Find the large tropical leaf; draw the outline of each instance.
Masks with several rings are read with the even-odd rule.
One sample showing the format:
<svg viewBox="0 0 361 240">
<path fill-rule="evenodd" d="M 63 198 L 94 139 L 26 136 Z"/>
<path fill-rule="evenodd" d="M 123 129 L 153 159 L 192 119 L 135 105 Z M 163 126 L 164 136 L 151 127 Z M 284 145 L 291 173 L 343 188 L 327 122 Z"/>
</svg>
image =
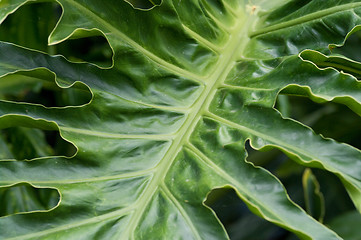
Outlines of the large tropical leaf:
<svg viewBox="0 0 361 240">
<path fill-rule="evenodd" d="M 61 197 L 55 209 L 10 215 L 0 218 L 1 239 L 226 239 L 227 234 L 213 212 L 203 204 L 209 191 L 217 187 L 232 187 L 254 213 L 293 232 L 303 239 L 340 239 L 335 233 L 314 219 L 290 200 L 279 180 L 263 168 L 256 167 L 246 161 L 245 143 L 248 139 L 254 149 L 279 148 L 299 164 L 332 172 L 342 180 L 357 209 L 361 210 L 361 152 L 355 148 L 318 135 L 301 123 L 285 118 L 273 107 L 279 92 L 308 96 L 316 102 L 335 101 L 346 105 L 361 115 L 361 85 L 357 79 L 358 64 L 343 57 L 326 58 L 329 44 L 340 45 L 351 31 L 360 23 L 361 1 L 339 0 L 290 1 L 282 6 L 283 1 L 199 0 L 168 0 L 149 11 L 140 11 L 123 1 L 71 0 L 58 0 L 64 11 L 59 22 L 49 38 L 49 44 L 56 44 L 71 37 L 75 38 L 98 34 L 105 36 L 114 52 L 113 66 L 107 70 L 88 63 L 72 63 L 60 56 L 51 56 L 7 43 L 0 43 L 0 81 L 9 85 L 18 78 L 48 84 L 55 81 L 58 88 L 71 88 L 93 93 L 90 103 L 59 107 L 5 100 L 0 101 L 0 128 L 20 126 L 59 131 L 63 138 L 75 145 L 79 151 L 72 157 L 50 156 L 26 160 L 1 159 L 0 164 L 0 186 L 7 187 L 22 183 L 28 183 L 35 187 L 57 189 Z M 0 1 L 0 19 L 4 19 L 22 5 L 32 1 L 18 0 L 4 1 Z M 148 3 L 137 7 L 153 7 Z"/>
</svg>

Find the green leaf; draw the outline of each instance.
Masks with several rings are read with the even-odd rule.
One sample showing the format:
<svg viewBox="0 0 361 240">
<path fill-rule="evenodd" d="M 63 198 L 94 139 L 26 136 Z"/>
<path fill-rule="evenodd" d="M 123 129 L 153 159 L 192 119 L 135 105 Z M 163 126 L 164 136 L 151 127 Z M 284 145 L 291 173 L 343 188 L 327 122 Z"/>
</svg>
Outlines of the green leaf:
<svg viewBox="0 0 361 240">
<path fill-rule="evenodd" d="M 343 72 L 348 73 L 352 75 L 358 79 L 360 79 L 361 75 L 361 63 L 354 61 L 353 61 L 342 56 L 331 56 L 329 57 L 324 55 L 320 53 L 309 50 L 308 50 L 301 53 L 301 57 L 306 60 L 308 60 L 314 63 L 319 67 L 323 69 L 326 68 L 331 68 L 331 67 Z"/>
<path fill-rule="evenodd" d="M 360 22 L 361 2 L 357 1 L 291 1 L 282 7 L 282 1 L 221 1 L 185 0 L 163 1 L 162 5 L 149 11 L 138 11 L 124 1 L 58 0 L 65 12 L 49 38 L 49 44 L 56 44 L 72 37 L 77 38 L 99 31 L 107 39 L 114 53 L 113 66 L 108 69 L 85 63 L 72 63 L 59 56 L 51 56 L 7 43 L 0 44 L 0 82 L 27 72 L 31 76 L 44 67 L 53 73 L 47 80 L 55 81 L 59 87 L 66 88 L 80 82 L 87 85 L 92 93 L 92 100 L 87 104 L 78 106 L 46 107 L 42 105 L 4 100 L 0 102 L 0 128 L 23 126 L 60 131 L 62 137 L 75 145 L 78 150 L 73 158 L 47 156 L 29 161 L 0 160 L 0 187 L 25 182 L 37 187 L 57 189 L 61 193 L 60 205 L 50 211 L 11 215 L 0 218 L 1 239 L 227 239 L 227 234 L 213 212 L 203 205 L 210 190 L 221 187 L 232 187 L 252 211 L 265 219 L 293 232 L 302 239 L 341 239 L 335 233 L 311 217 L 290 199 L 280 181 L 269 172 L 246 161 L 245 143 L 248 139 L 254 149 L 279 148 L 299 164 L 323 169 L 337 175 L 343 182 L 357 208 L 361 210 L 361 154 L 360 150 L 316 134 L 308 127 L 291 119 L 286 119 L 273 107 L 279 92 L 307 96 L 316 102 L 337 101 L 361 113 L 361 83 L 352 75 L 343 73 L 334 68 L 320 69 L 313 62 L 302 60 L 297 54 L 306 49 L 313 49 L 315 55 L 328 52 L 328 44 L 341 44 L 349 32 Z M 0 19 L 4 18 L 27 1 L 0 1 Z"/>
<path fill-rule="evenodd" d="M 40 188 L 36 188 L 28 184 L 21 183 L 11 186 L 0 188 L 0 217 L 17 213 L 33 211 L 41 211 L 48 210 L 55 207 L 59 200 L 59 193 L 54 189 Z M 48 155 L 53 155 L 53 151 L 47 143 L 44 134 L 38 129 L 28 129 L 19 127 L 17 128 L 10 128 L 1 131 L 1 134 L 7 137 L 9 141 L 7 141 L 1 137 L 0 141 L 1 159 L 27 158 L 31 157 L 33 158 Z"/>
<path fill-rule="evenodd" d="M 335 230 L 343 239 L 348 240 L 357 240 L 361 239 L 358 229 L 359 225 L 361 221 L 361 217 L 359 213 L 356 211 L 352 211 L 337 217 L 337 218 L 333 219 L 329 224 L 331 228 Z"/>
</svg>

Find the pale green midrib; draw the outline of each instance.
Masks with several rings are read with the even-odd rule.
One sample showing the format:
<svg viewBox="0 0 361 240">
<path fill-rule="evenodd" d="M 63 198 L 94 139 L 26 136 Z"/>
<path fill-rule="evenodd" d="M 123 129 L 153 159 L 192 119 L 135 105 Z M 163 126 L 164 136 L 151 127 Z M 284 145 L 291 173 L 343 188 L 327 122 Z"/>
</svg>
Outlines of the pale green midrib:
<svg viewBox="0 0 361 240">
<path fill-rule="evenodd" d="M 125 42 L 136 49 L 138 51 L 146 56 L 161 67 L 171 72 L 176 74 L 176 75 L 191 79 L 198 82 L 203 83 L 207 76 L 199 76 L 172 64 L 157 56 L 153 53 L 147 50 L 140 45 L 138 43 L 131 39 L 118 29 L 114 27 L 106 21 L 84 6 L 73 0 L 61 0 L 65 1 L 79 9 L 83 10 L 90 18 L 94 18 L 98 24 L 102 25 L 106 29 L 108 29 L 111 33 L 116 35 Z M 56 43 L 60 42 L 64 40 L 64 39 L 57 41 Z"/>
<path fill-rule="evenodd" d="M 119 218 L 123 216 L 127 213 L 133 210 L 134 210 L 131 205 L 129 207 L 105 214 L 97 216 L 81 221 L 74 223 L 62 225 L 58 227 L 53 228 L 34 233 L 27 234 L 17 237 L 6 238 L 6 240 L 22 240 L 29 239 L 46 235 L 61 231 L 65 231 L 75 227 L 82 226 L 89 224 L 96 223 L 113 218 Z"/>
<path fill-rule="evenodd" d="M 20 182 L 25 182 L 33 184 L 40 184 L 44 185 L 49 184 L 71 184 L 82 183 L 99 182 L 103 181 L 114 180 L 127 179 L 140 177 L 152 174 L 154 170 L 155 169 L 151 168 L 149 169 L 148 169 L 126 173 L 115 175 L 110 176 L 98 177 L 79 179 L 58 180 L 54 180 L 54 181 L 50 180 L 44 181 L 36 181 L 31 180 L 31 182 L 29 181 L 22 181 Z M 0 185 L 5 185 L 14 184 L 14 180 L 10 181 L 0 181 Z M 19 182 L 19 179 L 16 180 Z"/>
<path fill-rule="evenodd" d="M 60 126 L 59 125 L 59 129 L 62 131 L 86 135 L 96 136 L 104 138 L 125 139 L 146 139 L 155 140 L 166 141 L 171 140 L 173 139 L 175 134 L 138 134 L 119 134 L 115 133 L 103 132 L 85 129 L 75 128 Z"/>
<path fill-rule="evenodd" d="M 173 195 L 164 183 L 162 183 L 160 189 L 164 191 L 163 192 L 175 206 L 183 217 L 193 233 L 196 237 L 198 240 L 202 240 L 202 239 L 199 234 L 198 231 L 192 222 L 189 216 L 186 211 L 185 211 L 181 205 Z"/>
<path fill-rule="evenodd" d="M 245 46 L 244 42 L 240 41 L 244 38 L 247 38 L 247 27 L 250 25 L 249 22 L 254 19 L 249 16 L 249 19 L 239 18 L 237 26 L 233 31 L 230 38 L 227 49 L 225 49 L 225 53 L 220 55 L 220 64 L 217 64 L 215 69 L 208 80 L 208 84 L 201 95 L 192 107 L 183 125 L 179 130 L 176 137 L 173 142 L 168 151 L 158 165 L 158 169 L 144 192 L 136 203 L 133 203 L 141 207 L 137 207 L 132 218 L 128 224 L 128 228 L 124 232 L 121 239 L 132 239 L 134 238 L 133 234 L 149 202 L 161 183 L 163 182 L 165 177 L 175 158 L 193 131 L 205 109 L 207 109 L 216 92 L 218 85 L 223 83 L 226 77 L 230 71 L 235 60 L 234 59 L 241 48 Z M 241 29 L 243 25 L 245 28 Z"/>
<path fill-rule="evenodd" d="M 249 33 L 249 37 L 252 38 L 256 37 L 260 35 L 272 32 L 290 27 L 300 24 L 308 22 L 322 18 L 335 13 L 348 10 L 361 6 L 361 3 L 350 3 L 346 4 L 315 12 L 286 22 L 284 22 L 257 30 Z"/>
</svg>

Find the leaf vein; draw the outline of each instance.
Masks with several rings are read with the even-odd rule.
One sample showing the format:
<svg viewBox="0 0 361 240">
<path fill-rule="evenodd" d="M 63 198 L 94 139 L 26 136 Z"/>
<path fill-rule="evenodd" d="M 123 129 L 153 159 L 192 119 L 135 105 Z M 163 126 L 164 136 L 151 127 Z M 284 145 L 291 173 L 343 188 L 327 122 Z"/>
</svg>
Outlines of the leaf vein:
<svg viewBox="0 0 361 240">
<path fill-rule="evenodd" d="M 349 4 L 345 4 L 326 9 L 312 13 L 306 15 L 286 22 L 284 22 L 266 27 L 249 33 L 249 37 L 252 38 L 265 34 L 291 27 L 297 25 L 316 20 L 343 11 L 347 11 L 357 7 L 361 7 L 361 3 L 347 3 Z"/>
<path fill-rule="evenodd" d="M 119 134 L 115 133 L 103 132 L 92 130 L 76 128 L 61 126 L 59 128 L 64 131 L 69 132 L 86 135 L 96 136 L 105 138 L 124 139 L 146 139 L 162 141 L 171 140 L 174 138 L 174 134 L 141 134 L 137 135 L 131 134 Z"/>
<path fill-rule="evenodd" d="M 197 239 L 202 240 L 202 239 L 199 234 L 198 231 L 192 222 L 188 214 L 187 213 L 178 201 L 170 191 L 164 183 L 161 186 L 161 190 L 163 190 L 163 192 L 176 207 L 184 218 L 186 222 L 193 232 Z"/>
<path fill-rule="evenodd" d="M 143 54 L 151 60 L 156 63 L 164 69 L 168 70 L 168 71 L 187 78 L 192 79 L 198 82 L 203 82 L 199 80 L 204 78 L 203 77 L 183 69 L 175 65 L 170 63 L 163 59 L 157 56 L 153 53 L 147 50 L 138 43 L 131 39 L 118 29 L 114 27 L 102 18 L 90 10 L 88 8 L 73 0 L 64 0 L 71 4 L 75 7 L 81 10 L 91 17 L 95 19 L 97 23 L 102 25 L 106 29 L 113 33 L 125 42 L 131 46 L 135 49 Z"/>
</svg>

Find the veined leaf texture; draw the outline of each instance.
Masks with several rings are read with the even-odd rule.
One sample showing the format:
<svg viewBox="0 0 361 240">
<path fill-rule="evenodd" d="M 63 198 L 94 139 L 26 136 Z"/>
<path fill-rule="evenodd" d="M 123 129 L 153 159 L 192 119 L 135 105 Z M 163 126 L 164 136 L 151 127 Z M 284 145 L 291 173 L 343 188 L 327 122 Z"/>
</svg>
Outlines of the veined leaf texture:
<svg viewBox="0 0 361 240">
<path fill-rule="evenodd" d="M 340 179 L 357 209 L 361 210 L 361 153 L 359 149 L 318 135 L 309 127 L 290 118 L 285 118 L 274 106 L 280 92 L 305 96 L 316 102 L 334 101 L 346 105 L 357 114 L 361 114 L 361 84 L 357 79 L 360 72 L 359 63 L 338 55 L 328 57 L 329 47 L 342 45 L 352 32 L 356 32 L 361 21 L 361 1 L 342 0 L 286 1 L 246 0 L 168 0 L 161 2 L 141 1 L 57 0 L 63 11 L 59 21 L 49 36 L 49 45 L 97 34 L 105 37 L 113 52 L 112 66 L 107 68 L 89 63 L 74 63 L 61 56 L 44 53 L 10 43 L 0 42 L 0 89 L 25 82 L 37 82 L 65 90 L 75 90 L 74 96 L 83 94 L 88 97 L 86 102 L 57 106 L 4 99 L 0 100 L 0 128 L 25 127 L 59 131 L 63 140 L 76 146 L 76 152 L 69 155 L 60 151 L 56 154 L 45 152 L 29 159 L 16 159 L 6 154 L 6 143 L 0 155 L 0 186 L 4 188 L 23 183 L 36 187 L 56 190 L 60 197 L 58 204 L 47 210 L 6 215 L 0 218 L 0 239 L 229 239 L 226 231 L 211 209 L 203 205 L 208 193 L 214 188 L 231 187 L 255 214 L 294 233 L 301 239 L 341 239 L 335 232 L 313 218 L 292 201 L 278 178 L 265 169 L 248 162 L 245 146 L 247 140 L 255 150 L 273 148 L 281 150 L 298 164 L 330 172 Z M 37 1 L 15 0 L 1 0 L 0 5 L 0 22 L 23 6 Z"/>
</svg>

